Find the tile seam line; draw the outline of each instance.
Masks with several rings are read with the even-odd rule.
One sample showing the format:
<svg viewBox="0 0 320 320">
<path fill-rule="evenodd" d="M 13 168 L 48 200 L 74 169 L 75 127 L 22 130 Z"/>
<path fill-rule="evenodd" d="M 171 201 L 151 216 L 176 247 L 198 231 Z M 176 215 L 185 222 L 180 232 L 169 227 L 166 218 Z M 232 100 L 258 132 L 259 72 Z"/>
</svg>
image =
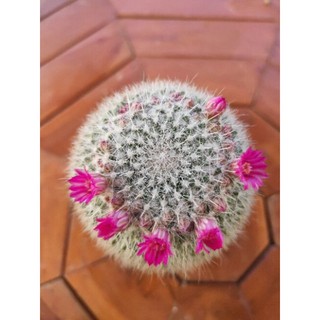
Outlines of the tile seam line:
<svg viewBox="0 0 320 320">
<path fill-rule="evenodd" d="M 177 55 L 179 54 L 173 55 L 164 55 L 156 56 L 140 54 L 136 54 L 136 58 L 141 59 L 152 59 L 157 60 L 155 59 L 164 60 L 197 60 L 228 61 L 250 62 L 262 63 L 261 64 L 265 62 L 267 58 L 258 57 L 240 56 L 242 55 L 237 56 L 225 55 L 199 56 L 197 55 L 191 56 Z"/>
<path fill-rule="evenodd" d="M 58 110 L 52 112 L 45 117 L 40 121 L 40 125 L 41 127 L 48 123 L 58 116 L 59 114 L 65 110 L 74 103 L 81 99 L 83 97 L 88 93 L 97 87 L 105 81 L 110 78 L 127 65 L 135 59 L 131 56 L 123 62 L 118 65 L 111 73 L 106 76 L 103 76 L 98 79 L 91 84 L 90 83 L 87 87 L 80 91 L 78 95 L 72 98 L 58 108 Z"/>
<path fill-rule="evenodd" d="M 80 37 L 71 42 L 67 43 L 69 44 L 63 47 L 58 51 L 52 55 L 52 56 L 47 59 L 46 59 L 41 63 L 41 67 L 43 67 L 60 56 L 61 55 L 62 55 L 70 49 L 77 45 L 78 44 L 84 41 L 88 38 L 92 36 L 96 33 L 103 29 L 103 28 L 116 21 L 116 18 L 113 18 L 113 19 L 107 22 L 105 22 L 97 27 L 93 29 L 92 29 Z"/>
<path fill-rule="evenodd" d="M 180 287 L 192 285 L 201 286 L 207 286 L 218 285 L 222 286 L 235 285 L 237 284 L 237 281 L 227 280 L 189 280 L 181 278 L 179 275 L 176 275 L 176 277 L 178 281 Z"/>
<path fill-rule="evenodd" d="M 268 234 L 269 242 L 271 245 L 275 245 L 276 243 L 275 238 L 274 240 L 274 235 L 272 222 L 271 220 L 269 207 L 268 202 L 269 197 L 263 199 L 264 212 L 266 224 L 267 224 Z"/>
<path fill-rule="evenodd" d="M 241 289 L 239 283 L 238 285 L 237 283 L 238 293 L 239 300 L 246 310 L 250 318 L 250 320 L 254 320 L 253 316 L 253 312 L 252 311 L 251 306 L 248 300 L 245 296 Z"/>
<path fill-rule="evenodd" d="M 77 1 L 78 0 L 74 0 L 72 1 L 71 1 L 67 3 L 63 4 L 59 6 L 53 10 L 49 12 L 45 15 L 41 17 L 41 12 L 40 15 L 40 22 L 44 21 L 47 18 L 53 15 L 62 9 L 69 6 Z"/>
<path fill-rule="evenodd" d="M 53 278 L 51 278 L 42 282 L 40 282 L 40 289 L 43 286 L 53 283 L 59 280 L 60 278 L 61 280 L 63 275 L 61 274 Z"/>
<path fill-rule="evenodd" d="M 76 290 L 65 276 L 63 276 L 62 279 L 64 283 L 65 283 L 67 287 L 71 292 L 74 297 L 84 310 L 90 317 L 93 320 L 98 320 L 94 313 L 89 306 L 81 296 Z"/>
<path fill-rule="evenodd" d="M 258 116 L 268 123 L 270 125 L 279 132 L 281 131 L 271 122 L 267 120 L 258 112 L 256 112 L 255 107 L 256 105 L 259 88 L 261 87 L 265 73 L 266 73 L 269 66 L 270 66 L 268 62 L 272 53 L 273 53 L 275 46 L 276 48 L 277 34 L 279 34 L 279 30 L 278 28 L 275 32 L 273 43 L 271 44 L 267 54 L 266 59 L 263 66 L 262 66 L 260 74 L 257 83 L 256 87 L 253 93 L 250 109 L 252 111 Z M 280 72 L 279 75 L 280 77 Z"/>
<path fill-rule="evenodd" d="M 252 103 L 252 106 L 250 108 L 251 111 L 256 115 L 267 123 L 274 129 L 278 132 L 280 133 L 280 125 L 279 128 L 268 119 L 265 118 L 264 115 L 254 108 L 256 107 L 255 103 Z"/>
<path fill-rule="evenodd" d="M 158 16 L 130 15 L 122 15 L 118 13 L 118 18 L 120 21 L 123 20 L 151 20 L 149 21 L 156 20 L 161 20 L 165 21 L 169 20 L 176 21 L 209 21 L 216 22 L 214 21 L 221 22 L 240 22 L 247 23 L 245 22 L 267 23 L 271 23 L 278 24 L 279 20 L 274 18 L 270 18 L 260 19 L 249 18 L 223 17 L 199 17 L 201 16 L 196 17 L 192 17 L 170 16 Z"/>
<path fill-rule="evenodd" d="M 269 242 L 268 244 L 258 256 L 247 269 L 239 278 L 235 283 L 239 286 L 241 285 L 241 284 L 252 272 L 263 260 L 268 254 L 272 249 L 275 246 Z"/>
<path fill-rule="evenodd" d="M 111 259 L 113 259 L 106 255 L 102 257 L 88 263 L 82 265 L 78 267 L 74 267 L 73 269 L 68 270 L 67 266 L 64 273 L 62 276 L 67 277 L 70 275 L 80 272 L 84 269 L 87 269 L 88 267 L 92 267 L 96 265 L 97 264 L 105 262 L 103 261 L 107 261 Z"/>
<path fill-rule="evenodd" d="M 72 222 L 73 206 L 71 202 L 69 202 L 68 214 L 67 219 L 67 223 L 64 241 L 63 256 L 61 266 L 61 271 L 62 277 L 65 273 L 65 272 L 67 264 L 67 260 L 69 249 L 71 234 Z"/>
</svg>

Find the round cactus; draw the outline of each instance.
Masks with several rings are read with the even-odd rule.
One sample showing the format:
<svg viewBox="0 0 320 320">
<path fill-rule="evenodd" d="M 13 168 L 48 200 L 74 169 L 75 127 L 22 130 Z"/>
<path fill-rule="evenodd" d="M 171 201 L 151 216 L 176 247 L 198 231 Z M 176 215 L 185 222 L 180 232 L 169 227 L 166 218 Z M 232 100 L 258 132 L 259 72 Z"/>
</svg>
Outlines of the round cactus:
<svg viewBox="0 0 320 320">
<path fill-rule="evenodd" d="M 262 180 L 267 176 L 265 160 L 261 152 L 252 149 L 244 125 L 240 122 L 223 97 L 213 96 L 207 92 L 199 90 L 189 84 L 170 81 L 141 82 L 101 102 L 96 111 L 91 114 L 80 130 L 72 148 L 69 166 L 70 196 L 74 199 L 75 208 L 85 228 L 108 255 L 112 256 L 124 266 L 151 273 L 185 273 L 209 261 L 236 239 L 249 215 L 254 193 L 262 184 Z"/>
</svg>

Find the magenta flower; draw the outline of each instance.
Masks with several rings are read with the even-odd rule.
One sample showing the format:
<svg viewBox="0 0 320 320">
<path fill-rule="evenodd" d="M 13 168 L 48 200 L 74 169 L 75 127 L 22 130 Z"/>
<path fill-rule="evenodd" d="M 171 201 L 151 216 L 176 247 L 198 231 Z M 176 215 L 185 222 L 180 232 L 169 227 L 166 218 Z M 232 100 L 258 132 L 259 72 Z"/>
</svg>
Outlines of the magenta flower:
<svg viewBox="0 0 320 320">
<path fill-rule="evenodd" d="M 198 253 L 202 250 L 206 251 L 208 254 L 210 251 L 210 249 L 215 250 L 222 248 L 223 244 L 223 235 L 217 224 L 214 220 L 203 218 L 198 225 L 196 229 L 197 240 L 196 249 L 196 253 Z"/>
<path fill-rule="evenodd" d="M 69 188 L 70 192 L 71 190 L 70 197 L 77 201 L 81 203 L 84 202 L 87 204 L 92 200 L 92 198 L 104 192 L 107 186 L 107 182 L 105 178 L 99 174 L 95 173 L 90 173 L 85 169 L 83 170 L 79 169 L 75 169 L 77 175 L 68 180 L 71 185 Z"/>
<path fill-rule="evenodd" d="M 208 114 L 209 118 L 213 117 L 221 113 L 226 109 L 227 105 L 226 99 L 224 97 L 220 96 L 216 97 L 214 97 L 210 99 L 206 105 L 206 111 Z"/>
<path fill-rule="evenodd" d="M 262 179 L 267 178 L 268 176 L 265 170 L 267 166 L 265 162 L 265 158 L 261 151 L 255 150 L 254 151 L 250 146 L 241 156 L 239 160 L 235 164 L 235 174 L 239 177 L 241 181 L 244 185 L 244 189 L 247 190 L 249 186 L 256 190 L 263 185 Z"/>
<path fill-rule="evenodd" d="M 172 254 L 169 234 L 166 230 L 158 229 L 150 235 L 144 235 L 144 242 L 139 243 L 138 246 L 140 248 L 137 255 L 141 255 L 144 254 L 144 258 L 146 262 L 150 265 L 154 264 L 156 266 L 162 263 L 167 266 L 168 259 Z"/>
<path fill-rule="evenodd" d="M 130 215 L 127 211 L 121 210 L 115 210 L 110 213 L 110 214 L 103 218 L 97 218 L 97 222 L 99 222 L 99 224 L 93 229 L 97 231 L 98 231 L 98 237 L 100 237 L 104 239 L 105 240 L 109 239 L 115 235 L 117 233 L 124 230 L 129 226 L 130 222 Z"/>
</svg>

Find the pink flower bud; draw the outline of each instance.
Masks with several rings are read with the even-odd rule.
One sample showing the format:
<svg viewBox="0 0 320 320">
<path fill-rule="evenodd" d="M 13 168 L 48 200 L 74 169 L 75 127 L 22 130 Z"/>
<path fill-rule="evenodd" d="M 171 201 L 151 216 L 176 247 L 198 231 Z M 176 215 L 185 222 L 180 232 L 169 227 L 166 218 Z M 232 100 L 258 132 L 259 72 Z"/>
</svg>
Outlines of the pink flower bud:
<svg viewBox="0 0 320 320">
<path fill-rule="evenodd" d="M 206 111 L 208 115 L 209 118 L 213 117 L 221 113 L 226 109 L 227 105 L 226 99 L 224 97 L 220 96 L 216 97 L 214 97 L 209 100 L 206 106 Z"/>
</svg>

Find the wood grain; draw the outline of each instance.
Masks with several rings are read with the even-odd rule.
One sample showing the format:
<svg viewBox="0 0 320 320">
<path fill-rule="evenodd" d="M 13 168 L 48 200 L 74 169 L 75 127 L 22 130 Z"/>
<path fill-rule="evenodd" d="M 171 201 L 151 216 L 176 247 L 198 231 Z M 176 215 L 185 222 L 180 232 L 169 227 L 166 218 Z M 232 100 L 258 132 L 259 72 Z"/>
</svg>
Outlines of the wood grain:
<svg viewBox="0 0 320 320">
<path fill-rule="evenodd" d="M 176 57 L 189 58 L 194 57 L 203 58 L 250 59 L 265 60 L 268 56 L 276 35 L 276 25 L 273 23 L 242 22 L 212 21 L 187 21 L 165 20 L 125 20 L 120 21 L 124 27 L 132 42 L 136 53 L 138 57 L 148 57 L 167 58 Z"/>
<path fill-rule="evenodd" d="M 49 60 L 53 59 L 57 55 L 105 25 L 114 19 L 115 15 L 113 7 L 109 5 L 109 3 L 104 0 L 79 0 L 63 8 L 43 21 L 41 22 L 40 33 L 40 54 L 41 64 L 43 64 Z"/>
<path fill-rule="evenodd" d="M 65 319 L 72 320 L 88 320 L 93 319 L 88 313 L 81 305 L 62 279 L 58 279 L 49 283 L 43 284 L 41 287 L 41 320 L 58 320 L 56 319 L 65 320 Z"/>
<path fill-rule="evenodd" d="M 41 68 L 41 120 L 44 121 L 64 108 L 80 95 L 85 93 L 91 87 L 109 76 L 118 68 L 129 60 L 131 56 L 129 48 L 116 22 L 107 26 L 73 47 Z"/>
<path fill-rule="evenodd" d="M 60 276 L 62 272 L 62 264 L 65 246 L 69 206 L 69 200 L 64 178 L 65 160 L 42 150 L 41 155 L 41 195 L 40 193 L 41 203 L 40 209 L 41 215 L 40 217 L 41 221 L 40 237 L 41 242 L 40 249 L 41 273 L 41 282 L 44 282 L 54 278 Z"/>
</svg>

